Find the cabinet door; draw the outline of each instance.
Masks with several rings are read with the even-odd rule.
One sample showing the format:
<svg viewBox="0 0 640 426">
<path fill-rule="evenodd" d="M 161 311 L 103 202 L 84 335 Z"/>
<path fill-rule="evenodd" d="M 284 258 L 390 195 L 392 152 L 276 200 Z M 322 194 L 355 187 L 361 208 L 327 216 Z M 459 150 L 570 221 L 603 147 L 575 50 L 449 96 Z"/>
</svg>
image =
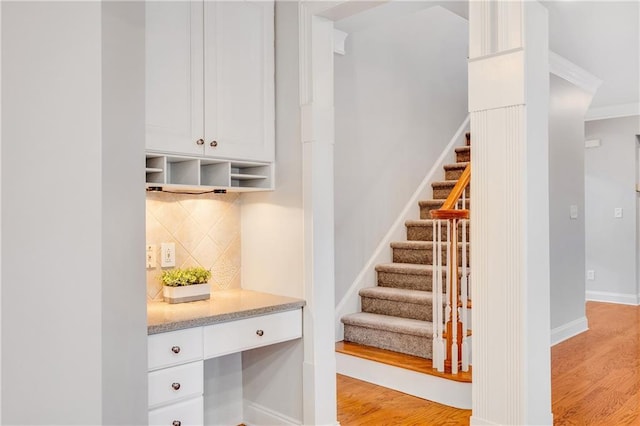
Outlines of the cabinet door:
<svg viewBox="0 0 640 426">
<path fill-rule="evenodd" d="M 252 2 L 248 1 L 226 2 L 205 1 L 204 7 L 205 117 L 205 155 L 225 158 L 270 161 L 274 160 L 274 5 L 272 1 Z"/>
<path fill-rule="evenodd" d="M 205 144 L 196 142 L 203 137 L 203 53 L 202 2 L 186 2 L 182 1 L 168 2 L 155 1 L 146 3 L 146 23 L 145 27 L 146 55 L 146 149 L 167 152 L 203 155 Z"/>
</svg>

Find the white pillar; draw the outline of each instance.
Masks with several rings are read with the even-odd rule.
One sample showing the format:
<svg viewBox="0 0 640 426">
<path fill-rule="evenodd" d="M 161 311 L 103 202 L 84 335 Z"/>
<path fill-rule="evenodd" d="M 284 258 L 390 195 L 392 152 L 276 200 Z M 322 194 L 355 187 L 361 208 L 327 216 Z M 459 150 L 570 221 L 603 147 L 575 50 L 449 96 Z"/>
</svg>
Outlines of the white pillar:
<svg viewBox="0 0 640 426">
<path fill-rule="evenodd" d="M 550 336 L 548 178 L 548 111 L 549 89 L 548 52 L 548 19 L 546 9 L 536 1 L 470 1 L 469 104 L 473 145 L 472 191 L 474 199 L 471 213 L 472 255 L 474 264 L 473 353 L 473 406 L 472 425 L 552 424 L 549 340 Z"/>
<path fill-rule="evenodd" d="M 300 85 L 303 155 L 304 260 L 304 295 L 307 305 L 304 310 L 304 368 L 303 373 L 304 425 L 337 425 L 334 313 L 335 309 L 334 256 L 333 166 L 334 133 L 333 128 L 333 22 L 314 15 L 313 4 L 300 4 Z"/>
</svg>

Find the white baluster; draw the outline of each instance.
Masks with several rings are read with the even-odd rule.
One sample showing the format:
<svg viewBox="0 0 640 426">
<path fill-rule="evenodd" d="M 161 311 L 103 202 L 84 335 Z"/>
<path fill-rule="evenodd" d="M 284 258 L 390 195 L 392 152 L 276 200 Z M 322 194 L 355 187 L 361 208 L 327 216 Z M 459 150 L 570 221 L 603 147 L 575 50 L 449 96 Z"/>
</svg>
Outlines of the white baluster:
<svg viewBox="0 0 640 426">
<path fill-rule="evenodd" d="M 457 267 L 457 220 L 450 220 L 449 222 L 453 228 L 451 234 L 451 238 L 450 245 L 452 250 L 448 258 L 451 263 L 450 271 L 454 271 L 450 274 L 451 278 L 447 280 L 450 281 L 451 285 L 450 289 L 451 293 L 452 312 L 451 321 L 452 326 L 451 353 L 452 374 L 458 374 L 458 337 L 457 333 L 458 315 L 458 298 Z"/>
<path fill-rule="evenodd" d="M 436 271 L 437 269 L 437 242 L 438 238 L 436 234 L 437 230 L 436 220 L 433 221 L 432 242 L 433 240 L 432 249 L 432 323 L 433 327 L 432 346 L 432 352 L 433 368 L 438 368 L 439 363 L 438 356 L 438 347 L 439 343 L 438 339 L 439 333 L 439 328 L 437 325 L 438 316 L 437 307 L 437 295 L 436 291 L 437 275 Z"/>
<path fill-rule="evenodd" d="M 446 352 L 444 345 L 443 336 L 444 326 L 442 317 L 443 297 L 443 280 L 442 273 L 443 269 L 442 260 L 442 225 L 439 219 L 437 223 L 436 252 L 436 258 L 435 262 L 437 266 L 436 280 L 433 284 L 434 289 L 435 288 L 436 302 L 438 313 L 436 324 L 438 331 L 437 360 L 437 368 L 439 372 L 443 372 Z"/>
<path fill-rule="evenodd" d="M 467 257 L 467 236 L 466 232 L 467 222 L 464 218 L 462 221 L 462 267 L 461 290 L 462 306 L 461 310 L 462 322 L 462 330 L 463 334 L 462 339 L 462 371 L 469 371 L 469 366 L 468 339 L 467 335 L 468 323 L 468 286 Z"/>
</svg>

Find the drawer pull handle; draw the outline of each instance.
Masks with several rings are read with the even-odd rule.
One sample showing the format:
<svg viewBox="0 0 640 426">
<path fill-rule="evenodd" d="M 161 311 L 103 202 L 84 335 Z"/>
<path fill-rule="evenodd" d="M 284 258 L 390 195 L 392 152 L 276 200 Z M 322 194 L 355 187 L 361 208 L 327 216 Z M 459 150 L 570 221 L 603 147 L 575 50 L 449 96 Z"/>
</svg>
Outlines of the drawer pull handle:
<svg viewBox="0 0 640 426">
<path fill-rule="evenodd" d="M 256 331 L 256 334 L 261 337 L 262 336 L 264 335 L 264 331 L 260 329 Z"/>
<path fill-rule="evenodd" d="M 217 147 L 218 146 L 218 142 L 215 140 L 214 140 L 210 142 L 210 146 L 213 148 Z"/>
<path fill-rule="evenodd" d="M 172 352 L 176 354 L 180 353 L 181 349 L 179 346 L 173 346 L 171 349 Z"/>
<path fill-rule="evenodd" d="M 181 426 L 181 421 L 177 420 L 175 420 L 172 422 L 172 426 Z"/>
<path fill-rule="evenodd" d="M 177 391 L 178 390 L 179 390 L 181 386 L 180 383 L 174 382 L 175 383 L 171 383 L 173 384 L 171 385 L 173 389 Z"/>
</svg>

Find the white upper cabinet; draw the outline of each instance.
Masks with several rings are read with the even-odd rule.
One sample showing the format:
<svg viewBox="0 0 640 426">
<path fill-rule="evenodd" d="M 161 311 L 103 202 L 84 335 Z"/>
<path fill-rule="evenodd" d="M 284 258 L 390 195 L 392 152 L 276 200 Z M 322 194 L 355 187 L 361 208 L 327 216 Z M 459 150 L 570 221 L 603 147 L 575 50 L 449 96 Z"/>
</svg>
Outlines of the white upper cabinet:
<svg viewBox="0 0 640 426">
<path fill-rule="evenodd" d="M 199 1 L 195 2 L 146 2 L 146 9 L 146 112 L 146 146 L 148 150 L 170 153 L 197 155 L 241 160 L 274 161 L 274 2 L 234 2 Z"/>
</svg>

